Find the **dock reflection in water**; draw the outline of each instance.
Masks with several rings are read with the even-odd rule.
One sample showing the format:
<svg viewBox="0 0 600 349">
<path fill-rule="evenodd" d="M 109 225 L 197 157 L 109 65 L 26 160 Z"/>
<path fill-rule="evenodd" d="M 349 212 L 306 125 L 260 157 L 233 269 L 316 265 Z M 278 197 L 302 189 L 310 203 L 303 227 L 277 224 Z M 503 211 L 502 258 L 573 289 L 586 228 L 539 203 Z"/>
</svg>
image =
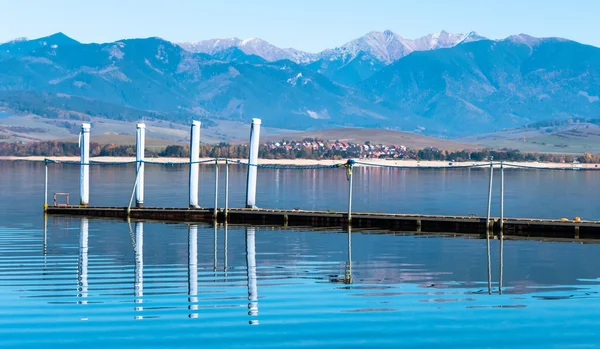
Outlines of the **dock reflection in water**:
<svg viewBox="0 0 600 349">
<path fill-rule="evenodd" d="M 434 236 L 418 236 L 369 231 L 298 229 L 133 222 L 130 227 L 124 222 L 81 218 L 52 217 L 43 230 L 0 229 L 0 337 L 7 346 L 34 347 L 74 343 L 80 346 L 188 346 L 201 340 L 204 345 L 292 346 L 302 343 L 313 346 L 351 345 L 355 340 L 368 338 L 373 345 L 391 345 L 464 347 L 475 338 L 484 338 L 490 345 L 499 347 L 519 344 L 525 333 L 534 347 L 589 345 L 600 343 L 600 335 L 594 330 L 600 323 L 597 310 L 599 284 L 597 264 L 600 246 L 592 244 L 491 240 L 489 267 L 485 240 Z M 547 326 L 560 326 L 561 337 L 547 337 Z M 98 331 L 110 331 L 100 341 L 96 341 Z M 77 273 L 77 292 L 73 292 L 75 269 Z"/>
</svg>

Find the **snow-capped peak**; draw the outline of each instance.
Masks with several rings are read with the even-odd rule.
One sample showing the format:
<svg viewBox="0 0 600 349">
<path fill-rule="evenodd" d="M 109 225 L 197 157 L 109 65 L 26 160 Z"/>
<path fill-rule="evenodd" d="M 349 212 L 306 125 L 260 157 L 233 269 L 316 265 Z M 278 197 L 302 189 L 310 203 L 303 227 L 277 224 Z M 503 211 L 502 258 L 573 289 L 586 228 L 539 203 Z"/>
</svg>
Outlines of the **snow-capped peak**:
<svg viewBox="0 0 600 349">
<path fill-rule="evenodd" d="M 474 32 L 467 34 L 457 34 L 449 33 L 444 30 L 413 40 L 405 38 L 390 30 L 386 30 L 382 32 L 374 31 L 334 49 L 329 49 L 316 54 L 309 53 L 291 48 L 280 48 L 264 40 L 254 37 L 242 40 L 237 37 L 205 40 L 178 44 L 190 52 L 213 54 L 233 47 L 237 47 L 246 54 L 259 56 L 268 61 L 287 59 L 297 63 L 308 63 L 315 60 L 322 59 L 331 61 L 340 59 L 346 62 L 351 61 L 359 55 L 364 54 L 385 64 L 389 64 L 415 51 L 420 51 L 452 47 L 461 43 L 487 39 Z"/>
<path fill-rule="evenodd" d="M 467 34 L 455 34 L 449 33 L 444 30 L 413 40 L 404 38 L 390 30 L 386 30 L 383 32 L 371 32 L 338 48 L 324 51 L 318 55 L 322 58 L 331 61 L 340 59 L 346 62 L 350 61 L 363 52 L 384 63 L 389 64 L 409 54 L 414 51 L 422 51 L 443 48 L 452 47 L 468 39 L 471 41 L 486 39 L 472 32 L 475 35 Z"/>
<path fill-rule="evenodd" d="M 268 61 L 274 61 L 286 59 L 299 63 L 303 63 L 310 62 L 314 55 L 309 53 L 290 48 L 280 48 L 264 40 L 254 37 L 242 40 L 237 38 L 212 39 L 194 42 L 180 43 L 179 45 L 186 50 L 197 53 L 214 54 L 232 47 L 236 47 L 248 55 L 256 55 L 263 58 Z"/>
<path fill-rule="evenodd" d="M 263 41 L 261 40 L 253 37 L 251 38 L 245 39 L 241 41 L 241 45 L 246 45 L 253 42 L 254 41 Z"/>
</svg>

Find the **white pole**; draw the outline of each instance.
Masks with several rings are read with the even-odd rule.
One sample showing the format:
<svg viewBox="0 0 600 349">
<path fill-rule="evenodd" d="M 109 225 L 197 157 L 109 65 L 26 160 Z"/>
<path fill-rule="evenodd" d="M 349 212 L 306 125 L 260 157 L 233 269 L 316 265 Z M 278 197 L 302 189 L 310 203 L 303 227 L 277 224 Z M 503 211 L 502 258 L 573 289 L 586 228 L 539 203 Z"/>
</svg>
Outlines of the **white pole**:
<svg viewBox="0 0 600 349">
<path fill-rule="evenodd" d="M 352 173 L 354 161 L 352 160 L 348 160 L 347 165 L 347 178 L 349 183 L 348 208 L 348 225 L 352 224 L 351 223 L 352 202 L 353 188 L 353 178 Z"/>
<path fill-rule="evenodd" d="M 501 188 L 500 207 L 500 234 L 502 237 L 503 233 L 504 213 L 504 162 L 502 162 L 501 165 L 500 169 L 501 173 Z"/>
<path fill-rule="evenodd" d="M 83 123 L 80 138 L 80 206 L 85 206 L 89 205 L 89 179 L 90 135 L 91 126 L 90 123 Z"/>
<path fill-rule="evenodd" d="M 258 319 L 255 318 L 258 316 L 258 298 L 257 283 L 255 241 L 255 227 L 246 227 L 246 258 L 247 266 L 248 288 L 248 301 L 249 299 L 248 307 L 249 311 L 248 314 L 253 318 L 248 322 L 252 325 L 258 324 Z"/>
<path fill-rule="evenodd" d="M 189 298 L 189 310 L 198 311 L 198 250 L 197 252 L 198 244 L 198 226 L 194 224 L 188 226 L 189 237 L 188 242 L 188 276 Z M 198 313 L 193 312 L 188 316 L 191 318 L 198 318 Z"/>
<path fill-rule="evenodd" d="M 88 290 L 88 252 L 89 248 L 88 241 L 88 235 L 89 231 L 88 224 L 88 220 L 86 217 L 82 217 L 80 223 L 80 249 L 79 272 L 79 296 L 82 300 L 78 304 L 87 304 Z"/>
<path fill-rule="evenodd" d="M 499 253 L 500 257 L 499 284 L 498 288 L 499 290 L 499 294 L 502 294 L 503 274 L 503 236 L 504 214 L 504 161 L 501 164 L 501 186 L 500 209 L 500 242 Z"/>
<path fill-rule="evenodd" d="M 224 216 L 224 222 L 227 223 L 228 206 L 229 198 L 229 164 L 228 159 L 226 159 L 225 170 L 225 195 Z"/>
<path fill-rule="evenodd" d="M 145 134 L 145 123 L 137 123 L 136 142 L 136 155 L 137 173 L 136 200 L 136 207 L 142 207 L 144 200 L 144 166 Z"/>
<path fill-rule="evenodd" d="M 218 159 L 215 159 L 215 186 L 214 201 L 214 205 L 213 218 L 215 223 L 219 222 L 218 221 L 218 192 L 219 168 Z"/>
<path fill-rule="evenodd" d="M 44 190 L 44 212 L 46 212 L 48 207 L 48 201 L 47 203 L 48 197 L 48 163 L 49 162 L 45 161 L 45 171 Z"/>
<path fill-rule="evenodd" d="M 199 208 L 198 197 L 199 175 L 199 156 L 201 121 L 193 121 L 191 127 L 190 152 L 190 162 L 189 185 L 189 208 Z"/>
<path fill-rule="evenodd" d="M 247 179 L 246 206 L 248 208 L 256 208 L 256 195 L 257 173 L 258 155 L 259 149 L 261 120 L 256 118 L 252 120 L 250 135 L 250 142 L 248 166 Z"/>
<path fill-rule="evenodd" d="M 134 294 L 135 298 L 134 303 L 136 304 L 135 311 L 142 311 L 144 307 L 140 305 L 143 303 L 143 269 L 144 265 L 143 250 L 143 222 L 135 222 L 135 269 Z M 142 316 L 135 316 L 136 320 L 144 318 Z"/>
<path fill-rule="evenodd" d="M 491 204 L 492 200 L 493 168 L 493 162 L 490 162 L 490 175 L 489 179 L 488 202 L 487 210 L 486 231 L 486 238 L 487 260 L 487 265 L 488 287 L 488 293 L 491 294 L 491 267 L 490 244 L 490 234 Z"/>
<path fill-rule="evenodd" d="M 492 188 L 493 188 L 492 184 L 493 180 L 493 174 L 494 170 L 493 166 L 493 162 L 490 162 L 490 171 L 489 182 L 488 193 L 487 214 L 487 221 L 486 219 L 487 225 L 486 234 L 490 235 L 489 234 L 490 227 L 491 213 L 492 193 Z"/>
</svg>

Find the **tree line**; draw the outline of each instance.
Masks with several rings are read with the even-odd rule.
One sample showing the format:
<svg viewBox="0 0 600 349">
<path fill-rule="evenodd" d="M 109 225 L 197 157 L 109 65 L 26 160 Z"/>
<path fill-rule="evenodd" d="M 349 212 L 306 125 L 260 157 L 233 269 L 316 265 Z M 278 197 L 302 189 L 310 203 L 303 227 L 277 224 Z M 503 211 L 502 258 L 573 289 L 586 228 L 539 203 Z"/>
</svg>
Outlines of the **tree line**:
<svg viewBox="0 0 600 349">
<path fill-rule="evenodd" d="M 543 162 L 570 162 L 577 161 L 581 163 L 600 163 L 600 154 L 585 153 L 580 156 L 561 154 L 537 153 L 523 153 L 517 150 L 508 149 L 496 150 L 487 149 L 475 151 L 450 151 L 427 148 L 418 150 L 409 149 L 398 158 L 403 159 L 453 161 L 457 162 L 476 161 L 503 161 L 526 162 L 538 161 Z M 0 142 L 0 156 L 78 156 L 80 152 L 79 143 L 55 141 L 20 143 Z M 261 144 L 258 157 L 266 159 L 329 159 L 340 160 L 350 158 L 362 158 L 366 156 L 359 149 L 345 150 L 303 148 L 299 149 L 271 148 Z M 243 159 L 248 157 L 248 145 L 234 145 L 226 143 L 215 144 L 200 144 L 200 157 L 211 158 L 230 158 Z M 135 145 L 98 144 L 90 143 L 90 156 L 111 156 L 128 157 L 135 156 Z M 170 145 L 162 149 L 147 148 L 145 152 L 146 157 L 168 157 L 185 158 L 189 157 L 189 145 Z"/>
</svg>

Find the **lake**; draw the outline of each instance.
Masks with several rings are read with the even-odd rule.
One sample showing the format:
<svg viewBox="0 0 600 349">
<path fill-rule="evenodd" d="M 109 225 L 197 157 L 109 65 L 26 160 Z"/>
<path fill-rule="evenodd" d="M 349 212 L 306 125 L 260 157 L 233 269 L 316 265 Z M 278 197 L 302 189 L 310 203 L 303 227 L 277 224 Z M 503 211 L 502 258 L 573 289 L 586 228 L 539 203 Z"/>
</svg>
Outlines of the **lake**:
<svg viewBox="0 0 600 349">
<path fill-rule="evenodd" d="M 42 213 L 44 164 L 37 163 L 0 161 L 0 347 L 38 348 L 59 347 L 261 347 L 440 347 L 449 348 L 482 347 L 564 348 L 599 347 L 600 245 L 516 240 L 503 241 L 491 240 L 491 290 L 488 286 L 487 242 L 482 239 L 365 231 L 298 229 L 147 222 L 49 216 L 45 221 Z M 369 168 L 355 168 L 354 211 L 442 214 L 486 214 L 488 172 L 484 169 L 408 170 Z M 552 218 L 580 216 L 585 219 L 600 219 L 597 207 L 600 173 L 583 171 L 506 170 L 506 216 Z M 264 208 L 346 209 L 348 183 L 342 169 L 300 171 L 259 169 L 257 204 Z M 186 206 L 188 173 L 185 166 L 146 165 L 146 206 Z M 90 204 L 126 206 L 136 174 L 134 166 L 92 166 Z M 78 167 L 65 165 L 49 165 L 49 192 L 70 192 L 72 202 L 78 202 Z M 245 168 L 230 166 L 230 207 L 244 204 Z M 214 205 L 214 166 L 202 166 L 200 200 L 205 207 Z M 224 203 L 224 167 L 220 168 L 219 203 Z M 493 212 L 497 216 L 499 187 L 495 187 Z M 498 292 L 502 263 L 502 295 Z"/>
</svg>

